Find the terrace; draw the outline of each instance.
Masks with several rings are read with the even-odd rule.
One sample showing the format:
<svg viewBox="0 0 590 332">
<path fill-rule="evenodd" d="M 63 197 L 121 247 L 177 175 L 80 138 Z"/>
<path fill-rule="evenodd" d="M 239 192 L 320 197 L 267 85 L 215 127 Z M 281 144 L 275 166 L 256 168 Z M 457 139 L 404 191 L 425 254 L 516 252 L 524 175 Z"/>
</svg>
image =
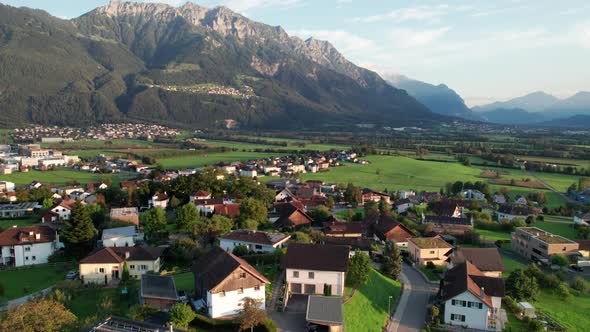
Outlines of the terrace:
<svg viewBox="0 0 590 332">
<path fill-rule="evenodd" d="M 524 227 L 519 229 L 544 242 L 550 244 L 555 244 L 566 243 L 571 244 L 576 242 L 565 238 L 561 236 L 550 233 L 538 228 L 534 227 Z"/>
</svg>

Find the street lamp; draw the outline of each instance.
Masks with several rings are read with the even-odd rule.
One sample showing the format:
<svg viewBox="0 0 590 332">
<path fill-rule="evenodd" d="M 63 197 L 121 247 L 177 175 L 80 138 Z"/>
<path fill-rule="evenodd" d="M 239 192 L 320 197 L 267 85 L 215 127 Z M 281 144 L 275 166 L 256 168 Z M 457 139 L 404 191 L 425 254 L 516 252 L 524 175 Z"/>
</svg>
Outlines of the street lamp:
<svg viewBox="0 0 590 332">
<path fill-rule="evenodd" d="M 391 294 L 388 298 L 388 316 L 391 316 L 391 301 L 392 297 Z"/>
</svg>

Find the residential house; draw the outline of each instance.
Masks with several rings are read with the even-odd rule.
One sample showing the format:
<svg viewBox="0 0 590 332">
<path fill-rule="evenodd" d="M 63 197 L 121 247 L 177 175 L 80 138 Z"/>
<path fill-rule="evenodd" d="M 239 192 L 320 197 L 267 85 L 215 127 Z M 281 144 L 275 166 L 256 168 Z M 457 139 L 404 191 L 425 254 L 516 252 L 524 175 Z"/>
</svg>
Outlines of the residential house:
<svg viewBox="0 0 590 332">
<path fill-rule="evenodd" d="M 536 214 L 533 208 L 527 205 L 518 204 L 510 205 L 506 204 L 499 207 L 497 215 L 498 220 L 500 221 L 504 220 L 511 221 L 514 219 L 519 218 L 525 220 L 529 217 L 531 217 Z"/>
<path fill-rule="evenodd" d="M 135 226 L 128 226 L 124 227 L 121 227 L 105 229 L 102 232 L 102 245 L 105 247 L 134 247 L 137 241 L 142 241 L 144 237 L 143 234 L 138 232 Z"/>
<path fill-rule="evenodd" d="M 226 216 L 230 218 L 235 219 L 239 215 L 241 203 L 225 203 L 223 204 L 218 204 L 214 205 L 213 214 Z"/>
<path fill-rule="evenodd" d="M 306 321 L 309 323 L 327 327 L 329 332 L 340 332 L 344 330 L 343 300 L 339 297 L 329 296 L 309 295 L 306 312 Z"/>
<path fill-rule="evenodd" d="M 573 241 L 560 236 L 545 231 L 535 227 L 518 227 L 511 235 L 511 248 L 513 252 L 530 259 L 540 261 L 549 264 L 551 256 L 556 254 L 573 255 L 579 250 L 579 244 Z"/>
<path fill-rule="evenodd" d="M 55 223 L 61 223 L 69 219 L 74 205 L 75 205 L 76 201 L 72 199 L 64 199 L 54 204 L 49 210 L 43 217 L 43 222 L 46 223 L 52 222 Z"/>
<path fill-rule="evenodd" d="M 507 203 L 506 198 L 504 195 L 500 194 L 495 194 L 493 198 L 493 202 L 494 204 L 498 204 L 502 205 Z"/>
<path fill-rule="evenodd" d="M 579 214 L 574 216 L 573 220 L 575 225 L 589 226 L 590 224 L 590 213 L 585 213 L 587 214 Z"/>
<path fill-rule="evenodd" d="M 340 221 L 333 218 L 331 221 L 325 222 L 322 224 L 324 233 L 326 237 L 356 237 L 356 238 L 365 236 L 366 230 L 365 223 L 361 222 L 352 222 Z"/>
<path fill-rule="evenodd" d="M 401 199 L 406 199 L 417 195 L 416 194 L 414 191 L 410 190 L 399 190 L 398 192 L 397 190 L 395 194 Z"/>
<path fill-rule="evenodd" d="M 8 192 L 12 192 L 15 191 L 16 187 L 15 183 L 7 181 L 0 181 L 0 191 Z"/>
<path fill-rule="evenodd" d="M 350 248 L 347 246 L 322 244 L 311 244 L 291 243 L 288 248 L 284 260 L 284 266 L 286 270 L 286 275 L 287 291 L 292 294 L 325 294 L 339 296 L 344 296 L 345 280 L 348 269 Z"/>
<path fill-rule="evenodd" d="M 162 249 L 148 247 L 136 246 L 134 247 L 107 247 L 95 250 L 86 257 L 80 261 L 79 267 L 81 280 L 85 283 L 107 284 L 113 280 L 118 281 L 121 277 L 125 262 L 128 267 L 131 278 L 137 278 L 149 271 L 159 272 L 160 268 L 160 257 L 162 253 Z"/>
<path fill-rule="evenodd" d="M 349 246 L 351 250 L 350 253 L 351 258 L 356 250 L 360 250 L 366 254 L 370 255 L 373 249 L 372 247 L 373 241 L 372 239 L 364 237 L 324 237 L 321 241 L 322 244 L 332 245 L 336 245 Z"/>
<path fill-rule="evenodd" d="M 579 255 L 577 259 L 577 265 L 580 267 L 589 267 L 590 265 L 590 240 L 576 240 L 576 244 L 577 242 L 579 246 Z"/>
<path fill-rule="evenodd" d="M 441 238 L 437 236 L 436 237 L 424 238 L 410 238 L 408 241 L 408 251 L 412 260 L 418 264 L 424 266 L 430 262 L 436 266 L 446 266 L 449 261 L 449 256 L 453 247 Z"/>
<path fill-rule="evenodd" d="M 406 247 L 410 238 L 414 236 L 411 230 L 407 228 L 407 227 L 390 216 L 380 215 L 375 215 L 373 216 L 369 216 L 365 219 L 365 223 L 368 225 L 370 235 L 377 241 L 392 241 L 401 247 Z"/>
<path fill-rule="evenodd" d="M 444 302 L 444 323 L 450 325 L 454 325 L 470 329 L 485 331 L 502 331 L 507 320 L 505 311 L 501 309 L 502 298 L 505 294 L 504 280 L 501 278 L 487 276 L 483 273 L 474 265 L 467 261 L 458 265 L 447 271 L 442 281 L 439 295 Z"/>
<path fill-rule="evenodd" d="M 409 208 L 413 207 L 415 204 L 413 201 L 408 198 L 404 198 L 394 202 L 394 207 L 397 213 L 399 214 L 407 212 Z"/>
<path fill-rule="evenodd" d="M 19 203 L 0 204 L 0 218 L 15 218 L 27 216 L 32 214 L 38 205 L 36 202 L 23 202 Z"/>
<path fill-rule="evenodd" d="M 460 236 L 464 235 L 465 231 L 473 229 L 473 218 L 466 218 L 443 216 L 428 215 L 428 216 L 423 215 L 421 220 L 423 224 L 431 224 L 433 227 L 433 232 L 437 234 L 450 234 L 456 236 Z"/>
<path fill-rule="evenodd" d="M 450 257 L 451 259 L 449 267 L 451 268 L 467 261 L 476 266 L 485 276 L 501 278 L 505 268 L 500 254 L 497 248 L 458 248 L 451 253 Z"/>
<path fill-rule="evenodd" d="M 361 203 L 363 204 L 370 201 L 379 202 L 383 198 L 386 202 L 387 204 L 391 204 L 391 198 L 389 194 L 372 190 L 373 189 L 365 188 L 363 189 L 362 190 L 362 199 Z"/>
<path fill-rule="evenodd" d="M 515 199 L 514 204 L 521 205 L 527 205 L 528 203 L 527 198 L 523 196 L 519 196 Z"/>
<path fill-rule="evenodd" d="M 290 203 L 280 205 L 279 212 L 279 217 L 274 223 L 275 227 L 295 230 L 306 226 L 310 226 L 313 221 L 313 219 L 302 210 Z"/>
<path fill-rule="evenodd" d="M 109 214 L 111 221 L 119 221 L 128 223 L 136 225 L 139 225 L 139 213 L 137 207 L 127 207 L 123 208 L 112 208 Z"/>
<path fill-rule="evenodd" d="M 462 205 L 457 202 L 457 201 L 444 199 L 446 200 L 436 201 L 431 204 L 431 210 L 435 215 L 448 217 L 459 218 L 463 216 L 463 209 Z"/>
<path fill-rule="evenodd" d="M 63 247 L 59 241 L 59 237 L 56 231 L 47 226 L 30 226 L 26 227 L 12 227 L 7 229 L 0 233 L 0 264 L 5 265 L 18 267 L 22 266 L 48 263 L 48 259 L 54 252 Z"/>
<path fill-rule="evenodd" d="M 178 295 L 174 279 L 172 276 L 165 276 L 149 274 L 145 274 L 141 276 L 140 291 L 140 304 L 145 305 L 165 311 L 169 310 L 171 306 L 178 302 Z"/>
<path fill-rule="evenodd" d="M 196 308 L 205 307 L 210 317 L 215 318 L 235 316 L 240 313 L 245 298 L 250 298 L 262 301 L 260 309 L 265 310 L 265 285 L 270 283 L 264 276 L 244 260 L 219 247 L 214 247 L 211 251 L 202 255 L 193 263 L 191 268 L 195 278 L 195 296 L 200 299 L 195 303 Z"/>
<path fill-rule="evenodd" d="M 277 249 L 286 247 L 287 243 L 291 236 L 287 234 L 277 233 L 270 233 L 261 231 L 243 230 L 236 230 L 219 238 L 219 246 L 225 250 L 232 252 L 237 246 L 246 246 L 251 252 L 262 253 L 272 253 Z"/>
<path fill-rule="evenodd" d="M 212 198 L 212 194 L 210 192 L 203 190 L 198 190 L 189 197 L 190 202 L 193 203 L 196 201 L 201 200 L 208 200 Z"/>
<path fill-rule="evenodd" d="M 462 199 L 469 200 L 484 201 L 485 199 L 485 194 L 477 190 L 469 189 L 461 192 L 461 196 L 464 198 Z"/>
<path fill-rule="evenodd" d="M 87 191 L 90 192 L 94 192 L 98 190 L 104 190 L 108 188 L 108 185 L 102 182 L 98 182 L 100 183 L 88 183 L 86 186 Z"/>
<path fill-rule="evenodd" d="M 166 209 L 168 205 L 169 199 L 168 194 L 167 196 L 166 192 L 162 193 L 156 192 L 151 198 L 148 203 L 150 208 L 154 208 L 156 207 L 164 209 Z"/>
<path fill-rule="evenodd" d="M 289 199 L 295 199 L 296 197 L 290 190 L 285 188 L 276 193 L 274 201 L 277 202 L 284 202 L 288 200 Z"/>
</svg>

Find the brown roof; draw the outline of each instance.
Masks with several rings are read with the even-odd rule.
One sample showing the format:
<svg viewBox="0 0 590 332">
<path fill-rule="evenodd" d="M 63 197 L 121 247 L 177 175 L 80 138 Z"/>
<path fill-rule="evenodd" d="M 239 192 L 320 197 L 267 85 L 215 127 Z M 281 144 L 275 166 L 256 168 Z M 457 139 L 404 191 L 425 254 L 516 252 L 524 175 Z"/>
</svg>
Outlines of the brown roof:
<svg viewBox="0 0 590 332">
<path fill-rule="evenodd" d="M 201 199 L 195 200 L 194 203 L 196 205 L 210 205 L 223 204 L 224 200 L 222 197 L 218 197 L 220 198 Z"/>
<path fill-rule="evenodd" d="M 280 211 L 281 215 L 275 223 L 276 225 L 290 227 L 295 227 L 312 224 L 313 219 L 309 216 L 303 211 L 290 203 L 282 206 Z"/>
<path fill-rule="evenodd" d="M 487 277 L 474 265 L 467 261 L 448 270 L 442 283 L 443 285 L 441 291 L 442 296 L 445 301 L 455 297 L 467 291 L 484 302 L 488 307 L 492 307 L 491 296 L 503 297 L 505 292 L 504 281 L 502 278 Z M 481 291 L 483 287 L 484 292 L 483 297 Z"/>
<path fill-rule="evenodd" d="M 470 218 L 464 218 L 445 216 L 427 215 L 424 219 L 425 224 L 426 223 L 441 224 L 452 225 L 456 225 L 471 226 L 472 222 Z"/>
<path fill-rule="evenodd" d="M 243 230 L 236 230 L 220 238 L 225 239 L 238 241 L 245 242 L 255 243 L 269 245 L 273 245 L 286 239 L 290 237 L 290 235 L 279 233 L 269 233 L 261 231 Z"/>
<path fill-rule="evenodd" d="M 305 208 L 304 204 L 300 201 L 296 199 L 292 198 L 294 199 L 287 199 L 280 202 L 277 202 L 273 203 L 274 207 L 277 212 L 282 213 L 283 208 L 284 209 L 289 209 L 292 208 L 287 205 L 291 205 L 299 209 L 304 210 Z"/>
<path fill-rule="evenodd" d="M 324 244 L 335 245 L 343 245 L 350 246 L 352 250 L 356 250 L 356 249 L 364 251 L 368 251 L 372 250 L 371 246 L 373 242 L 371 239 L 362 237 L 324 237 L 322 241 Z"/>
<path fill-rule="evenodd" d="M 458 206 L 459 206 L 456 201 L 448 200 L 442 200 L 440 201 L 431 203 L 430 209 L 437 215 L 442 216 L 452 216 Z"/>
<path fill-rule="evenodd" d="M 211 195 L 211 193 L 205 190 L 199 190 L 193 194 L 195 195 L 193 196 L 201 197 L 206 196 L 204 197 L 209 196 Z"/>
<path fill-rule="evenodd" d="M 213 289 L 240 267 L 262 283 L 270 284 L 270 282 L 259 272 L 247 262 L 231 253 L 226 251 L 219 247 L 213 247 L 213 249 L 200 257 L 193 262 L 191 269 L 195 275 L 196 279 L 201 280 L 202 284 L 200 286 L 207 290 Z"/>
<path fill-rule="evenodd" d="M 329 222 L 324 222 L 323 225 L 324 229 L 324 233 L 328 235 L 335 235 L 356 234 L 361 234 L 361 235 L 365 233 L 365 224 L 361 222 L 346 222 L 333 221 Z"/>
<path fill-rule="evenodd" d="M 498 212 L 499 212 L 512 215 L 521 216 L 528 216 L 534 214 L 534 210 L 530 207 L 527 205 L 517 204 L 513 204 L 515 205 L 503 205 L 499 207 Z"/>
<path fill-rule="evenodd" d="M 284 260 L 284 266 L 287 268 L 308 270 L 329 271 L 348 272 L 349 255 L 350 249 L 348 246 L 339 245 L 290 243 L 288 247 Z"/>
<path fill-rule="evenodd" d="M 452 248 L 452 246 L 441 238 L 437 236 L 436 237 L 432 237 L 428 238 L 429 237 L 419 238 L 412 238 L 407 241 L 409 241 L 413 243 L 419 248 L 423 249 L 442 248 Z"/>
<path fill-rule="evenodd" d="M 234 203 L 230 204 L 215 204 L 214 207 L 214 214 L 217 214 L 227 216 L 231 218 L 235 218 L 238 216 L 240 209 L 240 204 L 238 203 Z"/>
<path fill-rule="evenodd" d="M 133 247 L 108 247 L 95 250 L 79 262 L 82 264 L 92 264 L 115 263 L 120 263 L 126 260 L 131 261 L 152 261 L 161 256 L 162 252 L 161 248 L 155 248 L 139 246 Z M 126 258 L 126 253 L 130 254 L 128 258 Z"/>
<path fill-rule="evenodd" d="M 393 217 L 385 215 L 374 215 L 366 217 L 365 222 L 369 224 L 372 229 L 374 234 L 378 236 L 383 241 L 390 239 L 394 240 L 396 242 L 407 242 L 409 238 L 413 237 L 413 232 L 400 222 L 396 221 Z M 391 232 L 398 229 L 398 232 Z"/>
<path fill-rule="evenodd" d="M 26 227 L 11 227 L 0 233 L 0 246 L 6 246 L 27 244 L 54 242 L 56 235 L 54 230 L 48 226 L 28 226 Z M 36 234 L 40 234 L 40 238 L 36 239 Z M 31 236 L 31 231 L 33 233 Z"/>
<path fill-rule="evenodd" d="M 575 240 L 579 245 L 579 250 L 590 250 L 590 240 Z"/>
<path fill-rule="evenodd" d="M 451 260 L 455 266 L 466 261 L 468 261 L 477 267 L 481 271 L 505 271 L 501 256 L 497 248 L 460 248 L 455 251 L 451 257 Z"/>
</svg>

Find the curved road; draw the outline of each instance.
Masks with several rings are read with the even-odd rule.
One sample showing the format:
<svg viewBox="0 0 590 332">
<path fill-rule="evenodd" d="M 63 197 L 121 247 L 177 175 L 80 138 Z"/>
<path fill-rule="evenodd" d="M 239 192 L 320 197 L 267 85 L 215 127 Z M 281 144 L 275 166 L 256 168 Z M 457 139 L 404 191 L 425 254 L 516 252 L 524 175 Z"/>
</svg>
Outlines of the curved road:
<svg viewBox="0 0 590 332">
<path fill-rule="evenodd" d="M 402 279 L 404 283 L 404 290 L 397 307 L 391 324 L 387 330 L 389 332 L 420 332 L 424 326 L 427 308 L 431 298 L 435 296 L 437 289 L 437 285 L 425 281 L 423 276 L 414 269 L 405 263 L 403 263 L 402 272 Z"/>
</svg>

